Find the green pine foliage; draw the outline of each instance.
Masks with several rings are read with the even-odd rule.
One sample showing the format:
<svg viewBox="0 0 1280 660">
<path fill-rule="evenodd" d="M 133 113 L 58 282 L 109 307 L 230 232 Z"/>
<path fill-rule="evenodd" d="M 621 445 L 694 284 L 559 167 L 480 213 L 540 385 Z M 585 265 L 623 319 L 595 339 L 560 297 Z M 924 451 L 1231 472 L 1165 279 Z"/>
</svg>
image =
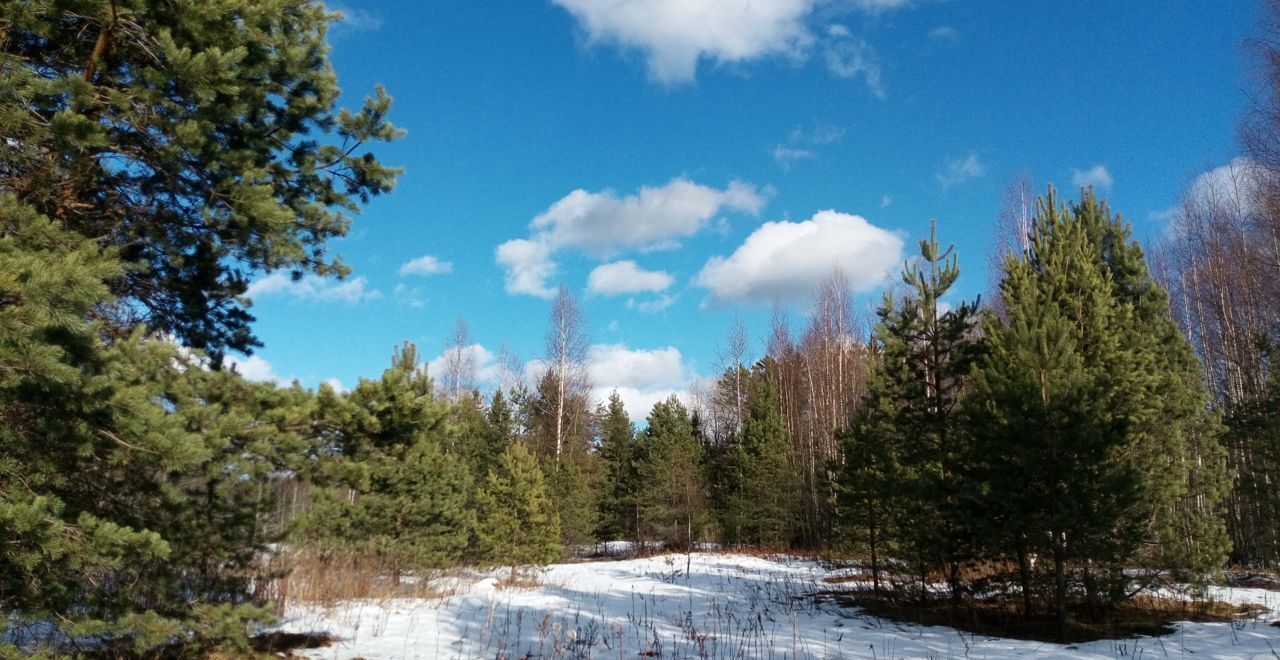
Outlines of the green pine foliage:
<svg viewBox="0 0 1280 660">
<path fill-rule="evenodd" d="M 478 497 L 479 523 L 476 528 L 476 543 L 483 558 L 492 564 L 511 567 L 511 580 L 515 581 L 519 567 L 545 564 L 557 560 L 563 553 L 559 528 L 560 522 L 538 462 L 521 442 L 515 442 L 502 452 L 497 463 L 490 471 Z"/>
<path fill-rule="evenodd" d="M 595 543 L 598 524 L 598 457 L 593 453 L 566 454 L 559 462 L 552 460 L 543 461 L 546 478 L 559 521 L 561 543 L 568 548 L 575 549 Z"/>
<path fill-rule="evenodd" d="M 438 438 L 421 435 L 389 452 L 360 461 L 343 461 L 341 473 L 344 489 L 326 491 L 320 496 L 312 513 L 324 539 L 342 550 L 381 559 L 381 564 L 390 567 L 396 580 L 402 571 L 419 572 L 448 567 L 457 563 L 469 542 L 476 515 L 470 507 L 472 479 L 465 465 L 456 457 L 443 452 Z"/>
<path fill-rule="evenodd" d="M 511 403 L 503 394 L 502 390 L 498 389 L 493 394 L 486 415 L 486 424 L 481 436 L 481 442 L 476 444 L 471 456 L 472 464 L 476 470 L 484 469 L 484 474 L 478 474 L 480 482 L 487 473 L 488 467 L 497 464 L 498 458 L 516 439 L 518 432 L 514 409 Z"/>
<path fill-rule="evenodd" d="M 612 540 L 637 537 L 637 501 L 639 492 L 637 468 L 637 449 L 635 428 L 618 393 L 614 391 L 610 395 L 606 406 L 596 414 L 600 420 L 600 438 L 599 453 L 602 475 L 602 484 L 599 499 L 599 539 Z"/>
<path fill-rule="evenodd" d="M 708 522 L 707 493 L 703 471 L 703 446 L 695 435 L 689 412 L 675 395 L 655 405 L 647 418 L 648 427 L 640 433 L 638 444 L 638 501 L 641 541 L 656 540 L 673 547 L 689 549 L 700 539 Z"/>
<path fill-rule="evenodd" d="M 1129 582 L 1121 570 L 1136 563 L 1162 569 L 1208 570 L 1225 560 L 1225 531 L 1209 514 L 1222 491 L 1222 460 L 1193 358 L 1162 309 L 1163 294 L 1147 274 L 1136 244 L 1129 242 L 1127 228 L 1087 191 L 1078 205 L 1060 205 L 1053 191 L 1039 203 L 1027 255 L 1009 257 L 1000 290 L 1006 317 L 989 316 L 985 324 L 989 354 L 975 373 L 975 395 L 971 400 L 975 485 L 989 541 L 1004 542 L 1006 557 L 1032 552 L 1051 559 L 1054 610 L 1062 626 L 1075 584 L 1083 585 L 1089 601 L 1115 601 L 1127 595 Z M 1202 498 L 1198 506 L 1189 506 L 1188 495 Z"/>
<path fill-rule="evenodd" d="M 961 597 L 960 563 L 973 555 L 960 502 L 963 491 L 961 463 L 966 452 L 966 433 L 957 407 L 967 391 L 970 368 L 982 349 L 975 332 L 976 305 L 965 301 L 947 310 L 942 301 L 960 276 L 958 261 L 950 247 L 942 250 L 937 240 L 935 225 L 929 239 L 920 241 L 920 262 L 905 264 L 902 279 L 908 290 L 901 298 L 886 293 L 873 338 L 881 359 L 869 381 L 869 394 L 860 418 L 845 436 L 847 456 L 839 490 L 844 492 L 845 533 L 862 538 L 869 548 L 874 538 L 878 571 L 879 545 L 889 539 L 884 532 L 892 529 L 897 546 L 923 571 L 940 566 L 946 574 L 953 598 Z M 890 524 L 895 516 L 911 523 L 899 526 Z M 889 474 L 875 473 L 873 465 L 893 472 Z M 854 456 L 872 463 L 859 463 Z"/>
<path fill-rule="evenodd" d="M 299 433 L 310 411 L 310 393 L 247 383 L 232 373 L 206 371 L 199 356 L 180 352 L 176 345 L 135 332 L 104 341 L 103 325 L 91 320 L 93 311 L 110 303 L 108 281 L 122 269 L 114 254 L 76 236 L 7 193 L 0 196 L 0 428 L 0 536 L 14 541 L 0 547 L 0 607 L 8 626 L 31 621 L 55 622 L 65 635 L 97 637 L 110 648 L 139 653 L 185 640 L 193 648 L 216 642 L 243 645 L 255 622 L 270 621 L 270 613 L 253 605 L 251 585 L 265 576 L 255 561 L 262 549 L 279 537 L 263 526 L 259 513 L 272 506 L 266 480 L 298 463 L 309 442 Z"/>
<path fill-rule="evenodd" d="M 337 108 L 339 91 L 324 36 L 332 16 L 317 0 L 233 0 L 212 4 L 196 0 L 86 0 L 60 3 L 7 2 L 0 5 L 0 121 L 0 188 L 75 234 L 117 247 L 123 267 L 103 279 L 133 314 L 142 312 L 152 330 L 170 332 L 186 346 L 206 349 L 218 361 L 226 349 L 249 349 L 257 345 L 242 297 L 252 272 L 285 269 L 297 273 L 344 274 L 347 269 L 327 252 L 325 241 L 346 234 L 350 215 L 372 196 L 391 190 L 398 171 L 383 165 L 361 145 L 394 139 L 402 133 L 386 121 L 391 99 L 379 88 L 356 113 Z"/>
<path fill-rule="evenodd" d="M 839 544 L 868 560 L 872 575 L 873 588 L 878 594 L 882 587 L 882 571 L 885 559 L 898 550 L 899 524 L 909 522 L 900 518 L 902 510 L 900 493 L 902 486 L 894 428 L 892 422 L 896 408 L 883 382 L 878 382 L 884 373 L 876 368 L 871 375 L 870 393 L 858 418 L 850 428 L 842 429 L 838 435 L 844 460 L 836 486 L 837 535 Z"/>
<path fill-rule="evenodd" d="M 470 506 L 473 480 L 463 457 L 449 451 L 449 406 L 434 397 L 434 387 L 412 344 L 405 344 L 393 355 L 392 364 L 378 381 L 362 380 L 345 400 L 345 405 L 332 413 L 339 418 L 341 449 L 319 468 L 320 482 L 329 485 L 316 493 L 316 505 L 305 525 L 308 537 L 327 548 L 375 556 L 390 566 L 398 580 L 401 571 L 420 571 L 447 567 L 457 562 L 468 545 L 475 516 Z"/>
<path fill-rule="evenodd" d="M 739 441 L 736 446 L 737 466 L 741 480 L 736 503 L 740 508 L 741 541 L 756 546 L 779 548 L 787 547 L 795 536 L 800 510 L 801 479 L 791 462 L 791 450 L 782 416 L 778 388 L 769 375 L 766 367 L 762 365 L 754 370 L 748 382 L 746 410 Z"/>
<path fill-rule="evenodd" d="M 1105 202 L 1097 198 L 1091 189 L 1084 189 L 1080 202 L 1070 207 L 1097 247 L 1094 255 L 1112 280 L 1117 304 L 1132 306 L 1131 325 L 1122 337 L 1127 349 L 1142 359 L 1141 401 L 1131 415 L 1129 432 L 1137 436 L 1138 458 L 1150 480 L 1155 544 L 1147 544 L 1140 560 L 1158 571 L 1173 570 L 1181 580 L 1199 581 L 1219 569 L 1231 548 L 1220 506 L 1232 484 L 1221 439 L 1222 427 L 1217 414 L 1210 410 L 1210 397 L 1201 365 L 1187 339 L 1171 318 L 1168 294 L 1151 274 L 1140 245 L 1131 238 L 1129 225 L 1111 213 Z"/>
</svg>

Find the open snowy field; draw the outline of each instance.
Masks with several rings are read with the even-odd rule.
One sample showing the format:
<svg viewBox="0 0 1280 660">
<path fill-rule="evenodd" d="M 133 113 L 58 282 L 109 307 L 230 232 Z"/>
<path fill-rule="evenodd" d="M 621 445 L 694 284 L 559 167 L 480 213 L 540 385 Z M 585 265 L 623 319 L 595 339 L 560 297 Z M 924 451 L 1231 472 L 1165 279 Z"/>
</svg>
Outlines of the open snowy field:
<svg viewBox="0 0 1280 660">
<path fill-rule="evenodd" d="M 1143 658 L 1162 657 L 1237 658 L 1280 658 L 1280 629 L 1270 623 L 1280 616 L 1274 610 L 1255 620 L 1229 623 L 1183 623 L 1169 636 L 1062 645 L 976 636 L 951 629 L 894 623 L 809 598 L 812 593 L 837 587 L 822 580 L 838 574 L 813 561 L 787 559 L 772 560 L 743 555 L 703 553 L 693 555 L 691 571 L 686 576 L 684 554 L 631 560 L 552 565 L 540 575 L 541 586 L 525 589 L 497 589 L 492 577 L 457 586 L 457 594 L 441 599 L 398 599 L 348 602 L 336 608 L 291 608 L 280 629 L 290 632 L 326 632 L 343 639 L 331 647 L 304 652 L 315 658 L 932 658 Z M 1280 593 L 1254 589 L 1219 589 L 1214 597 L 1236 603 L 1256 603 L 1280 611 Z"/>
</svg>

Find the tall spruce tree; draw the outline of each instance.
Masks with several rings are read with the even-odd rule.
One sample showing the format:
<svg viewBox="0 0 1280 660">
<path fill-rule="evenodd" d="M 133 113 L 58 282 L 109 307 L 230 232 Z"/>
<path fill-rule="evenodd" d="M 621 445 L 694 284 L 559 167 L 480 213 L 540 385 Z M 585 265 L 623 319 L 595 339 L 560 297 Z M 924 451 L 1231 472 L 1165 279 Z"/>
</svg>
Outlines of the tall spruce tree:
<svg viewBox="0 0 1280 660">
<path fill-rule="evenodd" d="M 206 349 L 217 363 L 224 350 L 256 347 L 243 297 L 254 272 L 283 269 L 295 274 L 342 275 L 347 269 L 327 253 L 326 240 L 346 234 L 350 215 L 372 196 L 390 191 L 398 171 L 381 164 L 362 144 L 395 139 L 401 132 L 385 120 L 391 100 L 380 88 L 356 113 L 337 108 L 339 89 L 328 59 L 327 26 L 335 17 L 319 0 L 233 0 L 212 5 L 194 0 L 92 0 L 70 3 L 0 3 L 0 169 L 0 188 L 75 234 L 117 248 L 123 267 L 104 280 L 120 302 L 104 319 L 126 328 L 141 319 L 153 330 L 171 333 L 187 346 Z"/>
<path fill-rule="evenodd" d="M 599 538 L 606 540 L 636 538 L 638 484 L 635 428 L 616 389 L 611 392 L 606 405 L 596 414 L 600 419 L 600 436 L 599 455 L 603 474 L 602 489 L 599 499 Z"/>
<path fill-rule="evenodd" d="M 876 380 L 883 377 L 883 370 L 872 368 L 869 393 L 858 416 L 849 428 L 842 429 L 838 434 L 844 460 L 836 485 L 837 531 L 841 545 L 865 554 L 871 567 L 873 588 L 877 594 L 881 591 L 884 560 L 896 547 L 897 525 L 900 521 L 901 501 L 901 485 L 896 430 L 893 424 L 897 407 L 884 383 Z"/>
<path fill-rule="evenodd" d="M 670 399 L 656 403 L 647 419 L 648 425 L 638 440 L 640 458 L 638 467 L 640 494 L 638 502 L 643 540 L 653 539 L 690 551 L 704 530 L 707 520 L 705 477 L 703 473 L 703 447 L 694 433 L 689 412 L 674 394 Z"/>
<path fill-rule="evenodd" d="M 514 442 L 501 454 L 497 463 L 490 471 L 478 498 L 479 521 L 476 530 L 476 543 L 482 556 L 492 564 L 510 566 L 512 583 L 517 579 L 519 567 L 544 564 L 557 560 L 564 550 L 560 542 L 559 519 L 538 462 L 520 442 Z"/>
<path fill-rule="evenodd" d="M 737 465 L 741 479 L 736 503 L 741 507 L 742 541 L 767 547 L 784 547 L 793 540 L 800 511 L 801 479 L 791 462 L 791 447 L 782 417 L 778 389 L 763 363 L 753 370 L 747 385 L 746 408 L 736 449 Z"/>
</svg>

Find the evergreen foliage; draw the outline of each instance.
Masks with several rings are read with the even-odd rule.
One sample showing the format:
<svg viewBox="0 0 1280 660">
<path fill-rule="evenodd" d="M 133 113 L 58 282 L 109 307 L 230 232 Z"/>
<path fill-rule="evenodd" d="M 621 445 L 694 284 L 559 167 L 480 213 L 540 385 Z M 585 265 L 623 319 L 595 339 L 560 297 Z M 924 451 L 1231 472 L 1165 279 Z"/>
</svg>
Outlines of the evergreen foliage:
<svg viewBox="0 0 1280 660">
<path fill-rule="evenodd" d="M 434 387 L 412 344 L 404 344 L 393 357 L 392 364 L 378 381 L 362 380 L 350 394 L 342 411 L 342 451 L 321 468 L 323 478 L 332 485 L 319 491 L 307 526 L 310 537 L 348 552 L 367 553 L 382 559 L 398 579 L 401 571 L 441 568 L 454 564 L 468 544 L 475 516 L 470 506 L 472 479 L 463 459 L 446 451 L 448 405 L 434 398 Z"/>
<path fill-rule="evenodd" d="M 598 524 L 598 513 L 597 458 L 594 453 L 581 453 L 576 455 L 564 455 L 559 462 L 544 461 L 544 472 L 547 476 L 548 486 L 557 513 L 562 544 L 571 549 L 595 543 Z"/>
<path fill-rule="evenodd" d="M 324 39 L 332 15 L 316 0 L 227 1 L 90 0 L 61 3 L 8 2 L 0 6 L 0 116 L 0 188 L 73 233 L 117 248 L 122 266 L 103 280 L 121 301 L 111 321 L 128 327 L 139 312 L 151 329 L 171 333 L 187 346 L 206 349 L 217 364 L 226 349 L 248 350 L 257 345 L 242 300 L 251 273 L 281 269 L 325 275 L 346 273 L 346 267 L 327 254 L 326 240 L 346 234 L 350 215 L 372 196 L 390 191 L 397 173 L 361 149 L 364 143 L 394 139 L 402 133 L 386 121 L 391 99 L 379 88 L 357 112 L 337 109 L 338 88 Z"/>
<path fill-rule="evenodd" d="M 948 310 L 941 303 L 961 273 L 951 247 L 941 249 L 936 236 L 936 223 L 929 239 L 920 241 L 920 263 L 905 263 L 901 279 L 909 291 L 898 299 L 888 292 L 877 312 L 879 319 L 874 336 L 882 360 L 870 378 L 868 397 L 861 417 L 845 438 L 846 452 L 894 472 L 887 474 L 869 473 L 871 466 L 846 458 L 842 487 L 845 496 L 846 530 L 875 543 L 877 556 L 886 529 L 894 529 L 899 545 L 923 570 L 940 566 L 946 574 L 953 598 L 960 598 L 959 564 L 972 553 L 967 546 L 966 518 L 959 509 L 963 489 L 960 466 L 966 451 L 965 431 L 957 410 L 968 384 L 969 371 L 982 347 L 975 337 L 976 304 L 964 302 Z M 893 513 L 911 521 L 909 525 L 890 527 Z"/>
<path fill-rule="evenodd" d="M 614 391 L 610 395 L 606 407 L 597 413 L 601 426 L 599 455 L 603 476 L 599 502 L 599 538 L 606 540 L 637 537 L 637 502 L 638 496 L 637 449 L 635 428 L 618 393 Z"/>
<path fill-rule="evenodd" d="M 547 564 L 559 558 L 564 550 L 560 542 L 559 520 L 538 462 L 520 442 L 515 442 L 502 452 L 497 463 L 490 471 L 478 497 L 479 523 L 476 529 L 476 541 L 482 557 L 494 564 L 511 566 L 511 580 L 515 579 L 520 566 Z"/>
<path fill-rule="evenodd" d="M 675 395 L 655 405 L 647 419 L 649 425 L 639 436 L 638 486 L 639 490 L 638 505 L 642 541 L 651 539 L 660 541 L 670 546 L 691 549 L 702 533 L 707 523 L 705 478 L 703 472 L 703 447 L 695 435 L 689 413 Z"/>
<path fill-rule="evenodd" d="M 0 546 L 0 607 L 7 625 L 53 621 L 66 636 L 93 636 L 121 652 L 143 652 L 184 639 L 195 649 L 212 641 L 243 645 L 255 621 L 269 621 L 270 614 L 252 604 L 251 583 L 262 575 L 254 560 L 260 550 L 278 537 L 260 526 L 259 512 L 271 506 L 266 480 L 297 462 L 307 443 L 295 430 L 305 426 L 311 400 L 308 393 L 246 383 L 233 374 L 205 371 L 198 356 L 181 352 L 175 345 L 134 332 L 105 341 L 104 325 L 93 320 L 93 311 L 110 302 L 107 282 L 123 270 L 114 253 L 76 235 L 6 192 L 0 195 L 0 481 L 0 537 L 10 540 Z"/>
<path fill-rule="evenodd" d="M 749 544 L 767 547 L 787 547 L 794 537 L 800 508 L 801 479 L 791 463 L 791 451 L 781 414 L 778 390 L 762 364 L 752 374 L 748 382 L 747 403 L 739 441 L 736 446 L 738 471 L 741 476 L 737 504 L 743 509 L 737 517 L 741 525 L 741 540 Z"/>
<path fill-rule="evenodd" d="M 1012 543 L 1008 551 L 1039 553 L 1053 560 L 1053 601 L 1059 624 L 1064 626 L 1075 566 L 1083 569 L 1078 579 L 1090 601 L 1117 600 L 1127 595 L 1128 580 L 1121 570 L 1138 561 L 1158 568 L 1206 570 L 1221 564 L 1226 550 L 1221 524 L 1204 515 L 1221 495 L 1222 462 L 1204 406 L 1207 402 L 1189 350 L 1168 321 L 1162 293 L 1146 272 L 1138 247 L 1128 240 L 1128 230 L 1088 191 L 1077 206 L 1062 205 L 1052 190 L 1039 204 L 1027 255 L 1008 258 L 1000 291 L 1007 317 L 990 316 L 985 324 L 990 353 L 976 373 L 972 420 L 982 510 L 991 512 L 991 538 Z M 1187 506 L 1187 495 L 1204 498 L 1201 508 Z M 1203 462 L 1192 474 L 1191 455 Z"/>
</svg>

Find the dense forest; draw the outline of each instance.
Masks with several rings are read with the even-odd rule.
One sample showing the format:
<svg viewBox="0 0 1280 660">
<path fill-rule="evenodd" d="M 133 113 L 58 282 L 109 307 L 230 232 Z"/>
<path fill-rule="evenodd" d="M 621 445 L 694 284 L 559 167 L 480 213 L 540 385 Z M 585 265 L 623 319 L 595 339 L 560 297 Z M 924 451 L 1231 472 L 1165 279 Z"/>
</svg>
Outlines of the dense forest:
<svg viewBox="0 0 1280 660">
<path fill-rule="evenodd" d="M 244 295 L 256 272 L 344 275 L 347 268 L 326 249 L 370 198 L 391 191 L 398 173 L 369 150 L 401 133 L 388 119 L 392 99 L 379 88 L 356 110 L 341 109 L 324 39 L 330 16 L 315 0 L 178 2 L 88 1 L 0 4 L 0 440 L 0 631 L 0 655 L 29 627 L 54 627 L 70 650 L 85 639 L 124 655 L 194 652 L 217 645 L 239 650 L 271 613 L 280 552 L 304 553 L 333 570 L 361 563 L 394 580 L 461 565 L 522 569 L 592 552 L 601 541 L 628 540 L 636 552 L 724 547 L 809 551 L 866 562 L 877 589 L 920 590 L 937 581 L 958 604 L 985 588 L 976 566 L 1004 566 L 1024 609 L 1066 620 L 1073 605 L 1105 607 L 1167 580 L 1204 584 L 1230 562 L 1261 567 L 1280 565 L 1280 382 L 1268 367 L 1280 340 L 1280 51 L 1275 25 L 1256 46 L 1267 68 L 1256 108 L 1240 121 L 1243 159 L 1188 186 L 1170 233 L 1143 249 L 1122 217 L 1090 188 L 1064 194 L 1015 182 L 995 239 L 996 284 L 982 299 L 955 300 L 961 260 L 937 232 L 921 242 L 870 320 L 860 316 L 847 280 L 836 270 L 814 294 L 799 329 L 779 307 L 760 355 L 743 324 L 727 327 L 717 376 L 631 420 L 619 395 L 594 402 L 586 365 L 586 319 L 573 292 L 562 285 L 548 310 L 542 367 L 529 383 L 514 377 L 492 391 L 478 390 L 461 319 L 442 373 L 429 373 L 415 345 L 395 347 L 386 370 L 344 392 L 247 381 L 223 359 L 258 347 Z"/>
</svg>

